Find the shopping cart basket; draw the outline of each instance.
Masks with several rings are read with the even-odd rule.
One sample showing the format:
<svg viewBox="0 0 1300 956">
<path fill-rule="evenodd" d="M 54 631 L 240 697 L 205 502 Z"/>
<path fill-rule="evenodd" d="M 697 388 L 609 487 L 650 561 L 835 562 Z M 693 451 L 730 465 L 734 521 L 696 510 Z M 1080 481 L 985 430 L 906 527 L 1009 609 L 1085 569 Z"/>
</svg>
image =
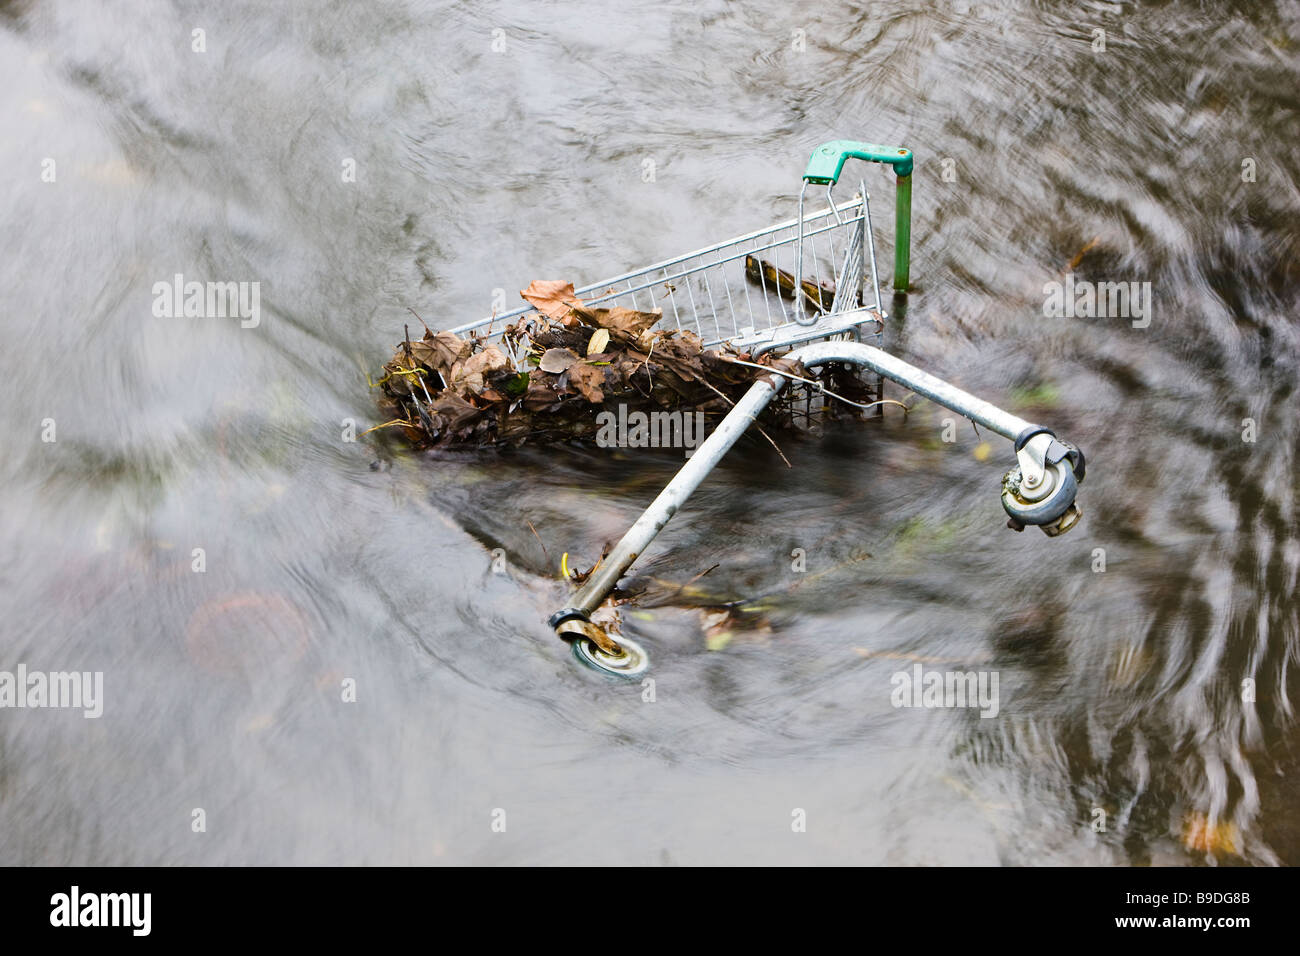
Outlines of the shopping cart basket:
<svg viewBox="0 0 1300 956">
<path fill-rule="evenodd" d="M 1014 530 L 1037 524 L 1051 537 L 1071 529 L 1082 515 L 1074 500 L 1085 469 L 1083 453 L 1048 429 L 1008 413 L 883 351 L 879 346 L 887 315 L 881 301 L 869 196 L 864 181 L 851 201 L 836 204 L 833 192 L 848 158 L 889 166 L 896 176 L 893 293 L 905 296 L 909 287 L 912 152 L 908 149 L 837 140 L 815 148 L 804 173 L 795 219 L 575 290 L 585 304 L 663 309 L 660 326 L 697 333 L 706 348 L 727 344 L 755 359 L 772 351 L 815 371 L 832 364 L 861 367 L 954 411 L 1013 442 L 1017 462 L 1003 478 L 1002 503 Z M 649 666 L 645 649 L 621 636 L 611 637 L 589 619 L 628 569 L 756 417 L 791 380 L 824 394 L 820 381 L 765 367 L 766 374 L 754 383 L 607 556 L 593 570 L 569 604 L 547 621 L 582 661 L 604 672 L 635 677 Z M 503 329 L 532 309 L 527 306 L 451 330 L 492 338 L 491 328 Z M 825 186 L 826 208 L 812 212 L 804 210 L 810 187 Z"/>
</svg>

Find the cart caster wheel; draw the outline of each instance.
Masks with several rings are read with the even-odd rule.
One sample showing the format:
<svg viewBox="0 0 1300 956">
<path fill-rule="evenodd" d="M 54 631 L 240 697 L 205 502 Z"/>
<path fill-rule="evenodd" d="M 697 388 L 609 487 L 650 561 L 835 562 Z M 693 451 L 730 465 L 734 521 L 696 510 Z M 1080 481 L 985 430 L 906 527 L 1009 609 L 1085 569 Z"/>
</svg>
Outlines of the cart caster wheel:
<svg viewBox="0 0 1300 956">
<path fill-rule="evenodd" d="M 607 654 L 586 637 L 575 637 L 571 642 L 574 657 L 587 666 L 600 672 L 628 679 L 636 678 L 648 670 L 649 660 L 647 652 L 638 644 L 621 636 L 615 639 L 622 650 L 622 654 L 618 655 Z"/>
<path fill-rule="evenodd" d="M 1024 482 L 1021 468 L 1018 464 L 1005 475 L 1003 482 L 1002 503 L 1005 511 L 1017 524 L 1047 526 L 1056 524 L 1071 511 L 1077 492 L 1078 485 L 1073 466 L 1067 457 L 1045 468 L 1043 477 L 1036 487 L 1030 487 Z M 1055 533 L 1062 533 L 1077 521 L 1077 509 L 1073 520 Z"/>
</svg>

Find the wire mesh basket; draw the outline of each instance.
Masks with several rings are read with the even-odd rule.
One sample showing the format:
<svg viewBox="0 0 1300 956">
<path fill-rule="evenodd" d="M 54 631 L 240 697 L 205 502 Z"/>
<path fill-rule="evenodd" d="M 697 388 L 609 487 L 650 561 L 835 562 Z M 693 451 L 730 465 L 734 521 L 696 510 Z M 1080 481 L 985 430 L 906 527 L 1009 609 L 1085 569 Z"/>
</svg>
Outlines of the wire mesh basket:
<svg viewBox="0 0 1300 956">
<path fill-rule="evenodd" d="M 706 349 L 726 344 L 754 354 L 844 332 L 871 320 L 878 337 L 885 316 L 880 300 L 868 196 L 864 187 L 853 200 L 577 289 L 575 294 L 590 306 L 619 306 L 640 310 L 663 310 L 663 320 L 655 327 L 688 331 L 698 336 Z M 494 337 L 533 309 L 530 305 L 494 315 L 452 329 L 453 333 Z M 816 319 L 835 316 L 839 320 L 807 322 L 808 312 Z M 866 278 L 870 276 L 871 296 L 864 300 Z M 802 294 L 794 294 L 797 278 Z"/>
<path fill-rule="evenodd" d="M 852 200 L 837 205 L 827 190 L 828 206 L 814 213 L 802 213 L 793 219 L 576 289 L 575 293 L 588 307 L 619 307 L 664 313 L 655 328 L 689 332 L 699 337 L 703 349 L 726 347 L 755 359 L 767 352 L 784 350 L 807 342 L 849 338 L 879 344 L 886 316 L 881 300 L 869 195 L 862 182 Z M 787 393 L 783 405 L 794 425 L 813 426 L 830 406 L 819 386 L 797 382 Z M 500 339 L 506 329 L 533 310 L 530 304 L 511 311 L 486 317 L 450 330 L 459 335 L 475 335 L 489 342 Z M 839 387 L 869 402 L 880 395 L 880 376 L 859 368 L 833 372 Z M 523 353 L 509 350 L 517 369 L 524 369 Z"/>
</svg>

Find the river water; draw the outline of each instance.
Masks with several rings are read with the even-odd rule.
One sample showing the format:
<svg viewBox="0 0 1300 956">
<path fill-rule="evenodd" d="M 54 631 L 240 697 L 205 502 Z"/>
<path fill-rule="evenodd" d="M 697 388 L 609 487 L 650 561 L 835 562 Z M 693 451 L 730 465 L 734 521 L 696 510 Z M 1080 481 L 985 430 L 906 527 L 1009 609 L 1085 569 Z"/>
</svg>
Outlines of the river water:
<svg viewBox="0 0 1300 956">
<path fill-rule="evenodd" d="M 1271 864 L 1299 862 L 1297 729 L 1297 304 L 1300 299 L 1300 11 L 1294 3 L 972 4 L 597 3 L 83 3 L 33 0 L 0 4 L 5 375 L 0 669 L 103 672 L 102 717 L 60 708 L 0 712 L 0 863 L 627 863 Z M 821 437 L 779 437 L 792 470 L 760 439 L 735 449 L 641 560 L 628 630 L 652 652 L 653 690 L 579 669 L 543 622 L 567 598 L 559 556 L 590 565 L 681 464 L 680 454 L 570 447 L 414 455 L 390 431 L 345 440 L 380 421 L 368 383 L 417 312 L 435 328 L 475 319 L 536 277 L 588 282 L 786 218 L 811 147 L 837 137 L 905 145 L 916 151 L 913 292 L 886 335 L 897 353 L 1078 443 L 1090 456 L 1082 525 L 1061 539 L 1008 532 L 996 494 L 1009 446 L 964 424 L 943 441 L 943 411 L 927 403 Z M 1069 273 L 1077 280 L 1150 282 L 1151 319 L 1044 317 L 1044 285 Z M 894 707 L 895 675 L 916 667 L 997 674 L 999 710 Z M 259 321 L 159 315 L 154 283 L 258 282 Z M 867 170 L 881 208 L 890 209 L 889 178 Z M 744 606 L 733 626 L 698 604 Z"/>
</svg>

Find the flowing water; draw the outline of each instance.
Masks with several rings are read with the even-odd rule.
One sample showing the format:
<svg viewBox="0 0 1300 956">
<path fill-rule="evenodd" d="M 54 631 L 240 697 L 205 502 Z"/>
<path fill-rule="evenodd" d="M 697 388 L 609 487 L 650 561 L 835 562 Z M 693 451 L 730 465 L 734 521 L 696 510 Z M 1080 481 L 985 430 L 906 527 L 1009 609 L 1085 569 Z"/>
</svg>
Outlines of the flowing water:
<svg viewBox="0 0 1300 956">
<path fill-rule="evenodd" d="M 1294 3 L 976 4 L 594 3 L 81 3 L 32 0 L 0 4 L 5 376 L 0 669 L 102 671 L 103 716 L 50 708 L 0 711 L 0 863 L 911 863 L 1264 864 L 1300 862 L 1297 736 L 1297 304 L 1300 299 L 1300 11 Z M 1010 446 L 963 423 L 943 441 L 946 412 L 928 403 L 820 437 L 777 437 L 792 470 L 759 438 L 734 449 L 637 565 L 628 631 L 651 650 L 654 691 L 579 668 L 543 622 L 567 598 L 559 556 L 590 565 L 681 464 L 680 454 L 566 446 L 499 452 L 414 455 L 389 430 L 346 441 L 380 420 L 368 381 L 418 314 L 443 329 L 484 315 L 535 277 L 590 281 L 788 218 L 810 148 L 834 137 L 903 144 L 916 151 L 913 292 L 887 333 L 891 350 L 1082 445 L 1090 458 L 1080 527 L 1060 539 L 1008 532 L 996 494 Z M 895 675 L 916 667 L 998 675 L 998 711 L 894 707 Z M 1044 317 L 1045 284 L 1076 280 L 1150 282 L 1151 319 Z M 197 280 L 259 283 L 260 321 L 158 315 L 155 284 Z M 882 209 L 892 202 L 886 174 L 867 171 Z M 746 607 L 731 623 L 697 604 Z"/>
</svg>

